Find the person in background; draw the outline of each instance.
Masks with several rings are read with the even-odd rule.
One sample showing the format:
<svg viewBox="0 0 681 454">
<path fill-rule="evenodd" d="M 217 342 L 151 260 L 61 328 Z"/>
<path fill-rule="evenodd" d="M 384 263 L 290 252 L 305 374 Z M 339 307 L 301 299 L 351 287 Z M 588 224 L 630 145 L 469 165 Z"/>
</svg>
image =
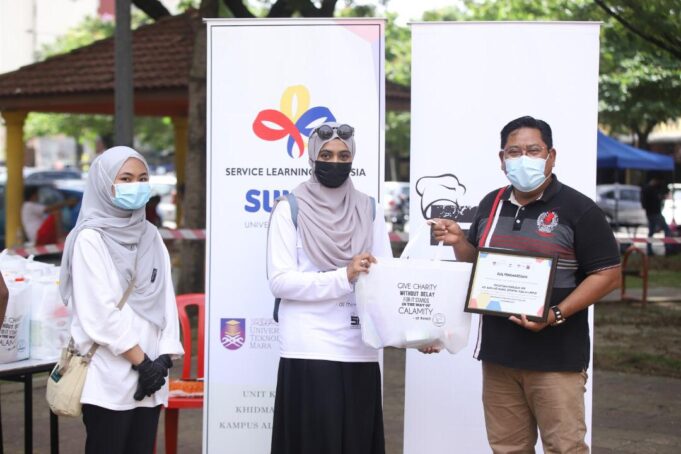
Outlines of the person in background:
<svg viewBox="0 0 681 454">
<path fill-rule="evenodd" d="M 648 239 L 652 238 L 655 233 L 662 230 L 666 238 L 671 236 L 671 230 L 662 214 L 662 210 L 663 202 L 669 192 L 668 188 L 661 179 L 657 177 L 653 177 L 643 189 L 641 196 L 641 203 L 646 212 L 646 216 L 648 221 Z M 647 244 L 647 251 L 648 255 L 653 255 L 652 243 L 649 241 Z M 669 245 L 665 243 L 665 251 L 669 254 Z"/>
<path fill-rule="evenodd" d="M 281 298 L 278 315 L 279 327 L 280 355 L 275 402 L 271 454 L 385 454 L 379 353 L 362 343 L 353 285 L 361 273 L 367 273 L 377 257 L 392 257 L 383 211 L 371 197 L 355 189 L 350 175 L 355 155 L 354 129 L 348 125 L 326 122 L 312 132 L 308 143 L 309 163 L 313 171 L 310 179 L 291 190 L 298 210 L 294 221 L 290 195 L 276 204 L 269 226 L 267 265 L 270 289 L 276 298 Z"/>
<path fill-rule="evenodd" d="M 90 454 L 153 453 L 161 406 L 168 403 L 168 386 L 165 379 L 173 359 L 184 353 L 179 338 L 179 325 L 169 256 L 157 228 L 145 220 L 145 206 L 150 196 L 149 171 L 145 159 L 129 147 L 113 147 L 95 159 L 89 172 L 78 222 L 67 238 L 62 260 L 60 290 L 63 302 L 74 305 L 71 332 L 77 351 L 85 355 L 96 342 L 99 346 L 90 362 L 81 399 L 86 434 L 85 453 Z M 130 293 L 125 304 L 119 310 L 118 305 L 127 289 Z"/>
<path fill-rule="evenodd" d="M 483 381 L 483 403 L 488 441 L 494 454 L 533 453 L 539 431 L 545 453 L 587 453 L 584 395 L 590 356 L 588 307 L 619 286 L 621 276 L 619 249 L 613 234 L 601 210 L 591 199 L 558 180 L 552 172 L 557 157 L 550 126 L 544 121 L 527 116 L 510 121 L 501 131 L 500 165 L 511 185 L 491 192 L 481 200 L 467 236 L 455 221 L 438 219 L 433 229 L 436 240 L 453 246 L 458 261 L 475 261 L 478 249 L 483 246 L 517 250 L 529 253 L 558 255 L 557 270 L 551 293 L 547 323 L 529 321 L 525 315 L 506 317 L 483 315 L 475 357 L 482 361 Z"/>
<path fill-rule="evenodd" d="M 49 205 L 41 204 L 38 200 L 39 190 L 39 186 L 27 186 L 24 190 L 24 201 L 21 211 L 21 215 L 22 225 L 28 241 L 37 245 L 54 244 L 61 240 L 62 231 L 61 226 L 61 214 L 60 210 L 65 207 L 74 207 L 79 201 L 75 199 L 68 199 Z"/>
<path fill-rule="evenodd" d="M 158 213 L 158 207 L 161 201 L 161 196 L 157 194 L 152 196 L 151 196 L 145 207 L 146 218 L 148 222 L 154 225 L 158 228 L 162 227 L 162 220 Z"/>
</svg>

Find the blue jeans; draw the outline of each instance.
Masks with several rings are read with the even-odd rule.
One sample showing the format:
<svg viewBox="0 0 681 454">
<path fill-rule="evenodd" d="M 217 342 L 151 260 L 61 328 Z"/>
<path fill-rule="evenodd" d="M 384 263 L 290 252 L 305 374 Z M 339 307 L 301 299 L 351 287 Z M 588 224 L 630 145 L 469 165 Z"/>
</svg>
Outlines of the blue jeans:
<svg viewBox="0 0 681 454">
<path fill-rule="evenodd" d="M 663 230 L 666 238 L 671 236 L 671 231 L 664 218 L 659 212 L 658 214 L 647 214 L 648 222 L 648 238 L 653 237 L 654 233 L 659 230 Z M 647 244 L 647 249 L 648 255 L 653 255 L 652 249 L 652 245 L 649 241 Z M 665 243 L 665 252 L 669 254 L 669 245 Z"/>
</svg>

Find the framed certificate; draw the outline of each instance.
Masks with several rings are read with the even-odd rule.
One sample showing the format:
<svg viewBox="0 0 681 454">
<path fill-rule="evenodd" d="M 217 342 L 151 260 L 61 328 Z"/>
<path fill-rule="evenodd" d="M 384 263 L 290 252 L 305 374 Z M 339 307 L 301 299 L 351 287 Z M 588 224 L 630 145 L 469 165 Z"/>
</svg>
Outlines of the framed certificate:
<svg viewBox="0 0 681 454">
<path fill-rule="evenodd" d="M 477 258 L 473 267 L 465 308 L 466 312 L 503 316 L 524 315 L 530 320 L 537 322 L 547 322 L 550 298 L 557 265 L 557 257 L 514 250 L 490 248 L 479 248 Z"/>
</svg>

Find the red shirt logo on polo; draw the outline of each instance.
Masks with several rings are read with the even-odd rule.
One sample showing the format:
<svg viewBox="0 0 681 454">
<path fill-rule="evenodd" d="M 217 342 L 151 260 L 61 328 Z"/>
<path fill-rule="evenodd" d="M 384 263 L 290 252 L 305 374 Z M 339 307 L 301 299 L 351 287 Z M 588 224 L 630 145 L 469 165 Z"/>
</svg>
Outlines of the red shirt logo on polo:
<svg viewBox="0 0 681 454">
<path fill-rule="evenodd" d="M 539 235 L 550 235 L 557 226 L 559 222 L 558 214 L 554 211 L 548 211 L 543 213 L 538 217 L 537 222 L 537 227 Z"/>
</svg>

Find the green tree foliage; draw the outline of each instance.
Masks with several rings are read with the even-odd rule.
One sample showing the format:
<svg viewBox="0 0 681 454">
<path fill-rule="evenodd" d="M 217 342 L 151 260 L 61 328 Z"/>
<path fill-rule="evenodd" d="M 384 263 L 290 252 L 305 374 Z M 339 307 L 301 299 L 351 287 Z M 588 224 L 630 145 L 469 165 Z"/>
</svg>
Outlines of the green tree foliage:
<svg viewBox="0 0 681 454">
<path fill-rule="evenodd" d="M 397 15 L 393 13 L 388 13 L 387 20 L 388 20 L 385 33 L 386 46 L 385 50 L 386 66 L 386 75 L 387 79 L 398 84 L 408 86 L 411 82 L 411 34 L 409 28 L 404 26 L 400 26 L 396 24 Z"/>
<path fill-rule="evenodd" d="M 608 16 L 613 18 L 627 30 L 656 47 L 664 51 L 681 62 L 681 3 L 677 0 L 662 0 L 648 1 L 626 0 L 593 0 Z"/>
<path fill-rule="evenodd" d="M 424 20 L 583 20 L 602 21 L 600 59 L 599 102 L 599 122 L 616 132 L 634 134 L 640 147 L 647 147 L 647 138 L 655 125 L 681 116 L 681 66 L 672 53 L 641 35 L 655 36 L 672 46 L 681 43 L 681 22 L 679 18 L 679 2 L 674 0 L 628 1 L 596 1 L 578 0 L 567 2 L 556 0 L 527 1 L 523 0 L 510 0 L 502 2 L 490 0 L 464 0 L 460 6 L 441 9 L 425 13 Z M 597 3 L 606 3 L 626 19 L 628 27 L 603 10 Z M 632 28 L 644 32 L 635 33 Z"/>
<path fill-rule="evenodd" d="M 385 66 L 386 76 L 389 81 L 406 86 L 411 85 L 411 33 L 408 27 L 396 24 L 397 15 L 390 13 L 386 16 L 388 20 L 385 33 L 386 44 L 385 49 Z M 398 163 L 408 161 L 410 146 L 410 127 L 411 117 L 410 112 L 404 112 L 386 111 L 386 157 L 395 164 L 396 175 L 392 175 L 386 168 L 387 178 L 408 179 L 408 175 L 404 175 Z"/>
<path fill-rule="evenodd" d="M 71 29 L 64 35 L 56 39 L 54 43 L 43 46 L 39 54 L 39 59 L 44 59 L 56 55 L 69 52 L 73 50 L 90 44 L 96 41 L 113 36 L 115 25 L 113 21 L 105 21 L 96 17 L 86 17 L 83 22 Z M 134 16 L 139 23 L 139 15 Z"/>
<path fill-rule="evenodd" d="M 599 91 L 599 120 L 616 132 L 634 134 L 638 147 L 647 148 L 647 139 L 655 125 L 681 117 L 681 59 L 675 58 L 672 54 L 629 30 L 616 20 L 599 11 L 601 19 L 605 21 L 602 32 Z M 652 27 L 655 20 L 650 16 L 641 17 L 639 28 Z M 662 24 L 669 20 L 662 12 L 657 19 Z M 663 4 L 669 2 L 663 1 L 643 2 L 650 7 L 654 4 Z M 681 35 L 681 25 L 677 15 L 675 19 Z M 645 21 L 652 21 L 646 26 Z"/>
</svg>

